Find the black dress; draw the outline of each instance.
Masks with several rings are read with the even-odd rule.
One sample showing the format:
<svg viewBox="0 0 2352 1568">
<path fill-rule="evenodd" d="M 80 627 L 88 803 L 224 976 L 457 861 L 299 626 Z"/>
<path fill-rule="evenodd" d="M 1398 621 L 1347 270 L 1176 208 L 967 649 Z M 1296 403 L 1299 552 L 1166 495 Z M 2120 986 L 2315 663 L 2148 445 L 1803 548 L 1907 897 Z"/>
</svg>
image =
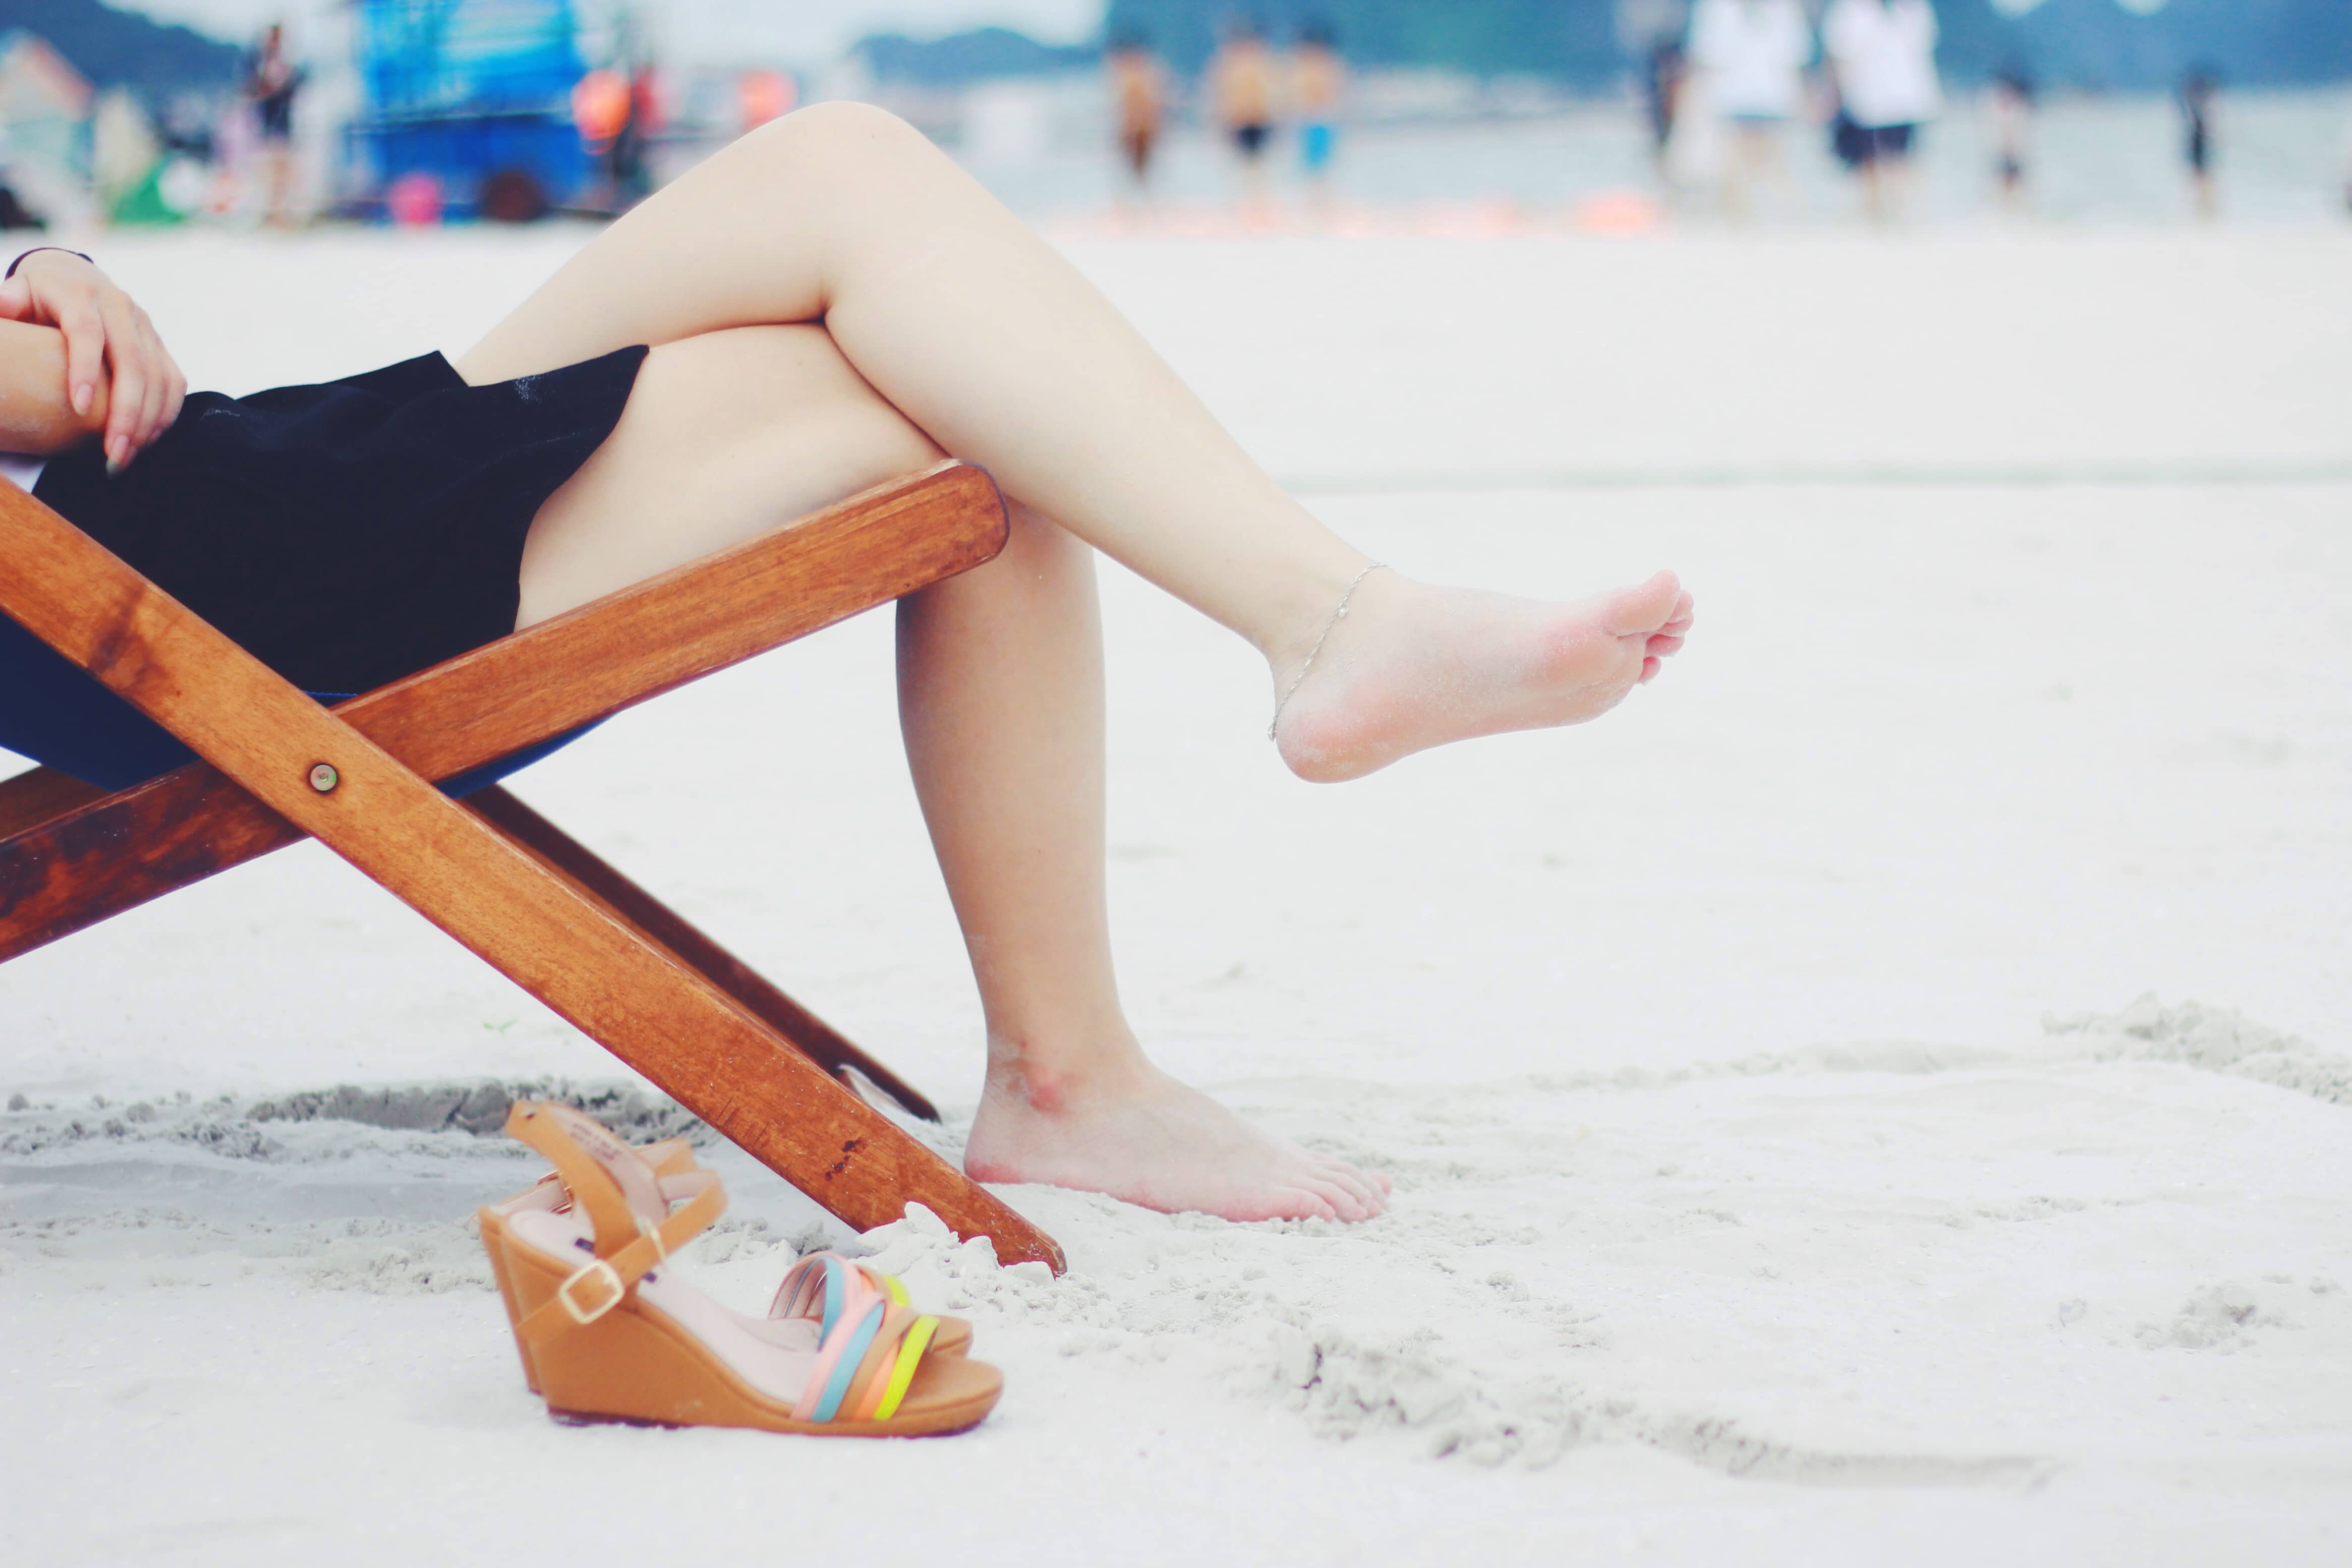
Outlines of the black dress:
<svg viewBox="0 0 2352 1568">
<path fill-rule="evenodd" d="M 360 694 L 510 632 L 517 613 L 521 549 L 536 510 L 613 432 L 646 350 L 635 346 L 543 374 L 469 387 L 437 352 L 322 385 L 287 386 L 238 399 L 206 392 L 189 395 L 174 425 L 110 479 L 96 443 L 49 462 L 34 494 L 298 686 L 315 693 Z"/>
<path fill-rule="evenodd" d="M 536 510 L 594 451 L 617 423 L 646 350 L 634 347 L 541 375 L 469 388 L 437 353 L 328 384 L 281 388 L 236 400 L 215 392 L 190 395 L 177 422 L 121 474 L 109 478 L 95 443 L 47 463 L 33 493 L 292 682 L 325 700 L 359 694 L 509 633 L 515 621 L 522 547 Z M 5 615 L 0 615 L 0 747 L 109 789 L 125 789 L 191 760 L 183 744 Z M 442 785 L 458 795 L 564 743 L 562 737 Z"/>
</svg>

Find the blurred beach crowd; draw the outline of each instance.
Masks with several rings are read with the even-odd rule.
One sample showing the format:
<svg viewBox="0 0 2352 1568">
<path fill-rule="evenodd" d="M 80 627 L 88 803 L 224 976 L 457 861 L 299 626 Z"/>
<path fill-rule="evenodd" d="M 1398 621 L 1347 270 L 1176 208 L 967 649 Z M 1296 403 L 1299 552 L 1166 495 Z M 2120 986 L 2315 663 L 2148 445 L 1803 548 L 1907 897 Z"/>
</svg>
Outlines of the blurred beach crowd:
<svg viewBox="0 0 2352 1568">
<path fill-rule="evenodd" d="M 251 0 L 0 0 L 0 226 L 405 225 L 610 218 L 728 141 L 807 101 L 864 99 L 909 118 L 1026 214 L 1069 232 L 1472 234 L 1810 224 L 2341 222 L 2352 216 L 2352 6 L 2342 0 L 1004 0 L 1001 7 L 937 0 L 940 26 L 927 37 L 881 29 L 926 5 L 834 4 L 836 38 L 782 37 L 725 0 L 316 0 L 259 21 Z"/>
</svg>

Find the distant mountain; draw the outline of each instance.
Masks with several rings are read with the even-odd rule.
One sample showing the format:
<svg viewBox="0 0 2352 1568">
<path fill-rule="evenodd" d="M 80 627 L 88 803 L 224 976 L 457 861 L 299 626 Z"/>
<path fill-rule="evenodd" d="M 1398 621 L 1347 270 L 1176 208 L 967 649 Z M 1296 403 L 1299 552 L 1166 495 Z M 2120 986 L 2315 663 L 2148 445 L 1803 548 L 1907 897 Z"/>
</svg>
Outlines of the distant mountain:
<svg viewBox="0 0 2352 1568">
<path fill-rule="evenodd" d="M 1246 16 L 1276 39 L 1291 37 L 1310 22 L 1333 26 L 1345 55 L 1358 66 L 1446 68 L 1483 75 L 1541 75 L 1589 89 L 1605 88 L 1621 78 L 1627 66 L 1617 38 L 1615 0 L 1268 0 L 1256 4 L 1221 4 L 1214 0 L 1110 0 L 1104 30 L 1109 38 L 1139 34 L 1178 71 L 1192 75 L 1204 66 L 1224 25 Z"/>
<path fill-rule="evenodd" d="M 1945 37 L 1942 61 L 1956 77 L 1973 80 L 2013 59 L 2050 85 L 2113 89 L 2169 88 L 2192 68 L 2211 69 L 2231 85 L 2305 85 L 2352 78 L 2352 0 L 2172 0 L 2152 15 L 2135 15 L 2111 0 L 2046 0 L 2021 16 L 2003 16 L 1986 0 L 1937 0 Z"/>
<path fill-rule="evenodd" d="M 1973 83 L 2014 60 L 2048 86 L 2141 90 L 2169 88 L 2192 66 L 2204 66 L 2238 86 L 2306 84 L 2352 79 L 2352 0 L 2171 0 L 2150 16 L 2126 9 L 2117 0 L 2045 0 L 2021 16 L 2006 16 L 1989 0 L 1935 0 L 1945 40 L 1938 58 L 1955 81 Z M 1591 90 L 1621 81 L 1629 62 L 1616 23 L 1622 0 L 1108 0 L 1106 35 L 1141 34 L 1179 72 L 1194 73 L 1205 63 L 1225 22 L 1246 15 L 1277 38 L 1292 37 L 1307 22 L 1321 21 L 1337 28 L 1344 52 L 1359 66 L 1451 68 L 1480 75 L 1538 74 Z M 1671 10 L 1652 1 L 1641 10 Z"/>
<path fill-rule="evenodd" d="M 854 48 L 877 80 L 926 87 L 951 86 L 980 79 L 1035 75 L 1090 66 L 1099 60 L 1099 50 L 1091 45 L 1056 46 L 1043 44 L 1016 30 L 990 26 L 925 42 L 892 33 L 864 37 Z"/>
<path fill-rule="evenodd" d="M 43 37 L 84 76 L 100 87 L 124 84 L 152 99 L 163 99 L 187 89 L 220 87 L 238 78 L 244 54 L 237 47 L 178 26 L 160 24 L 145 16 L 116 10 L 95 0 L 0 0 L 0 35 L 20 27 Z"/>
</svg>

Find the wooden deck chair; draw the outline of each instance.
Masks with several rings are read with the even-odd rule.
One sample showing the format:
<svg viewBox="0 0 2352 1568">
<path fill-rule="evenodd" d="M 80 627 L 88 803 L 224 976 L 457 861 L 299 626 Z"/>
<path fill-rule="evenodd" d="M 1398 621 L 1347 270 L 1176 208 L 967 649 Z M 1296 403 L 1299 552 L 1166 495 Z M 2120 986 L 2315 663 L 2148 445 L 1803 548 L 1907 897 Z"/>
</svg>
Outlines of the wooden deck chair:
<svg viewBox="0 0 2352 1568">
<path fill-rule="evenodd" d="M 606 716 L 992 559 L 1008 528 L 1001 497 L 984 472 L 950 462 L 873 489 L 713 556 L 333 706 L 299 690 L 17 486 L 0 485 L 0 742 L 50 764 L 0 782 L 0 963 L 247 860 L 313 835 L 839 1218 L 862 1229 L 897 1218 L 909 1199 L 927 1204 L 960 1236 L 990 1235 L 1001 1260 L 1065 1264 L 1054 1240 L 916 1140 L 844 1083 L 855 1071 L 918 1114 L 937 1120 L 928 1100 L 495 781 Z"/>
</svg>

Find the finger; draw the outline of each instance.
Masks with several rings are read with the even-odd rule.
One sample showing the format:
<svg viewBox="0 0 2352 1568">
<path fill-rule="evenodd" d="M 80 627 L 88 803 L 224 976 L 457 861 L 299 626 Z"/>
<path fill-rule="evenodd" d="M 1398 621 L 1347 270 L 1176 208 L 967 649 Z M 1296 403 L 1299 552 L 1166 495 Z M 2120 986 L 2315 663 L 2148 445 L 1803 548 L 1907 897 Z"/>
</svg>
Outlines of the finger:
<svg viewBox="0 0 2352 1568">
<path fill-rule="evenodd" d="M 0 319 L 22 320 L 31 312 L 31 294 L 28 281 L 20 277 L 0 283 Z"/>
<path fill-rule="evenodd" d="M 1644 684 L 1655 678 L 1663 667 L 1663 660 L 1654 656 L 1644 656 L 1642 672 L 1638 679 L 1639 683 Z"/>
<path fill-rule="evenodd" d="M 102 319 L 95 305 L 88 300 L 77 300 L 57 311 L 57 322 L 67 342 L 68 399 L 76 415 L 87 414 L 93 405 L 104 370 L 106 335 Z"/>
<path fill-rule="evenodd" d="M 135 435 L 135 444 L 142 449 L 160 434 L 164 424 L 163 411 L 169 393 L 168 375 L 169 361 L 147 315 L 134 306 L 132 311 L 147 375 L 147 391 Z"/>
<path fill-rule="evenodd" d="M 163 346 L 159 334 L 156 340 L 156 348 L 163 365 L 164 394 L 163 412 L 157 434 L 168 429 L 176 423 L 184 404 L 186 392 L 186 382 L 184 375 Z"/>
<path fill-rule="evenodd" d="M 116 293 L 102 298 L 100 308 L 105 323 L 111 371 L 109 413 L 105 442 L 109 464 L 116 468 L 127 463 L 136 447 L 134 437 L 143 410 L 150 372 L 133 324 L 129 316 L 129 300 Z"/>
<path fill-rule="evenodd" d="M 1662 657 L 1670 655 L 1679 651 L 1685 642 L 1681 635 L 1662 634 L 1650 639 L 1645 647 L 1646 653 Z"/>
</svg>

